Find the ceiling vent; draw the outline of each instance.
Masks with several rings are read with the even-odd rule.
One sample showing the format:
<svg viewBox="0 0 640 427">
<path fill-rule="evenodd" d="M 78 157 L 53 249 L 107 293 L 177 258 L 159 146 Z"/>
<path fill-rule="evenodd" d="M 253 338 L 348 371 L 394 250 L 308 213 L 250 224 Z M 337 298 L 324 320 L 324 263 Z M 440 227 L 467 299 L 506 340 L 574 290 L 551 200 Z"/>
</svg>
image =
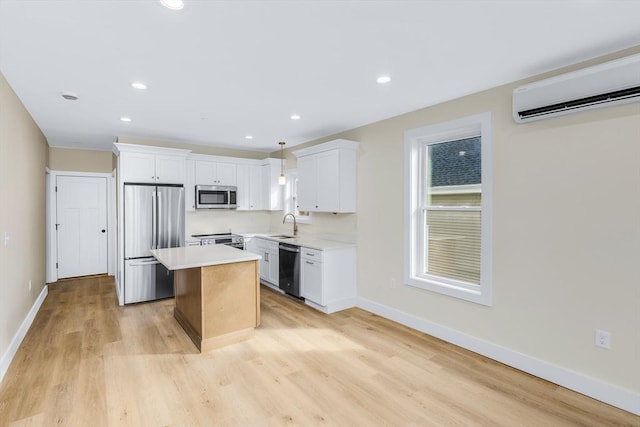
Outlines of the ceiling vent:
<svg viewBox="0 0 640 427">
<path fill-rule="evenodd" d="M 513 118 L 518 123 L 524 123 L 592 109 L 635 102 L 640 102 L 640 54 L 639 54 L 561 75 L 516 88 L 513 92 Z"/>
</svg>

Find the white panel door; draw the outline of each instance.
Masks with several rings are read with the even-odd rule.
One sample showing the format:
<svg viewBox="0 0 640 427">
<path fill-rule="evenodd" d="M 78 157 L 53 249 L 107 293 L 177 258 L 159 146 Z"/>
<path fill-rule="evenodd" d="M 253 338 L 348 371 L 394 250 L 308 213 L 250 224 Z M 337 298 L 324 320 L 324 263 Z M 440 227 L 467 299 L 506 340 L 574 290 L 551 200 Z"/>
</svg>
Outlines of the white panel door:
<svg viewBox="0 0 640 427">
<path fill-rule="evenodd" d="M 107 213 L 106 178 L 98 177 L 64 176 L 58 176 L 56 198 L 58 278 L 63 278 L 107 273 Z"/>
</svg>

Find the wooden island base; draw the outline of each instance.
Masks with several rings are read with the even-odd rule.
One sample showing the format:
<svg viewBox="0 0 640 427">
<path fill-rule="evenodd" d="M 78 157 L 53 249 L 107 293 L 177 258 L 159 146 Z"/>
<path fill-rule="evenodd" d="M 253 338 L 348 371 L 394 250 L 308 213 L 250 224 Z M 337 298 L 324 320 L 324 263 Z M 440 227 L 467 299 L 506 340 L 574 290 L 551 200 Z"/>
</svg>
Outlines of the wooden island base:
<svg viewBox="0 0 640 427">
<path fill-rule="evenodd" d="M 175 303 L 174 316 L 200 351 L 204 352 L 248 339 L 253 335 L 253 330 L 260 324 L 260 306 L 259 263 L 255 260 L 227 264 L 213 265 L 175 270 Z"/>
</svg>

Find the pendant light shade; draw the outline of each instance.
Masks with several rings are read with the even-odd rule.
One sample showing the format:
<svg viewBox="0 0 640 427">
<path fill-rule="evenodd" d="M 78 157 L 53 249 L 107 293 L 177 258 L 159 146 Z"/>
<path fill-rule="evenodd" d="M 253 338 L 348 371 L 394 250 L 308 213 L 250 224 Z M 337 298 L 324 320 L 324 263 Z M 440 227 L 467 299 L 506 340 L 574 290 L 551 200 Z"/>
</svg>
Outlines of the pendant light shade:
<svg viewBox="0 0 640 427">
<path fill-rule="evenodd" d="M 281 172 L 278 178 L 278 181 L 279 185 L 285 185 L 286 183 L 286 178 L 284 174 L 283 164 L 284 162 L 284 151 L 283 153 L 285 142 L 281 141 L 279 144 L 281 148 Z"/>
</svg>

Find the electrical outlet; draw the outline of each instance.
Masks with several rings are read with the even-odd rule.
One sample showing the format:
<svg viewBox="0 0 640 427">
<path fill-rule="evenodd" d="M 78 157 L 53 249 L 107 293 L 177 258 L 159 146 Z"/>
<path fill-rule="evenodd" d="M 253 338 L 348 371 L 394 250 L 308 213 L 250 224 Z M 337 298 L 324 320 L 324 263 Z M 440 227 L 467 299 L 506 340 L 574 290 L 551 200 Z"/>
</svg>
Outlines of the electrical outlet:
<svg viewBox="0 0 640 427">
<path fill-rule="evenodd" d="M 397 287 L 397 282 L 395 278 L 391 278 L 389 283 L 389 287 L 392 289 L 398 288 Z"/>
<path fill-rule="evenodd" d="M 596 329 L 595 334 L 595 345 L 602 348 L 609 349 L 611 348 L 611 337 L 609 332 L 601 330 Z"/>
</svg>

